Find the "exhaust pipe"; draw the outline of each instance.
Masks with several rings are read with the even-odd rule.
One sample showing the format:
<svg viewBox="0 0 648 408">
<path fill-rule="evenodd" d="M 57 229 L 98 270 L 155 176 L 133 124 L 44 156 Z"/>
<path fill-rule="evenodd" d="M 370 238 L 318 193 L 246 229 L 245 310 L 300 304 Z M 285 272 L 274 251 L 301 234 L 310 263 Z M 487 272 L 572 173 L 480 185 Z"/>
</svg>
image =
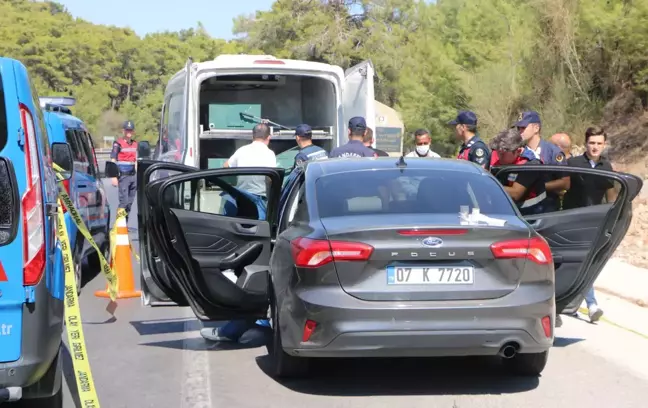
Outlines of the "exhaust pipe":
<svg viewBox="0 0 648 408">
<path fill-rule="evenodd" d="M 518 344 L 514 342 L 510 342 L 503 345 L 498 354 L 501 357 L 506 359 L 510 359 L 514 357 L 517 353 L 519 349 L 519 345 Z"/>
</svg>

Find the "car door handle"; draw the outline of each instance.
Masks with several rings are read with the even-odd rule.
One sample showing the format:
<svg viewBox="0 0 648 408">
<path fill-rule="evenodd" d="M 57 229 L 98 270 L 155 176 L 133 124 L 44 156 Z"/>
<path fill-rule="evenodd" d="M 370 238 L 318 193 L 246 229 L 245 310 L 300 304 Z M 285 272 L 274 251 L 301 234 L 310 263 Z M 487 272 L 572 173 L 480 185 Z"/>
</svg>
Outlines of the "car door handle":
<svg viewBox="0 0 648 408">
<path fill-rule="evenodd" d="M 249 234 L 254 234 L 258 231 L 258 226 L 253 224 L 245 224 L 235 223 L 234 226 L 235 230 L 240 233 Z"/>
<path fill-rule="evenodd" d="M 86 184 L 77 184 L 77 187 L 80 188 L 86 188 L 89 186 Z"/>
<path fill-rule="evenodd" d="M 529 221 L 529 224 L 534 228 L 539 228 L 542 224 L 542 220 L 540 219 L 535 220 Z"/>
</svg>

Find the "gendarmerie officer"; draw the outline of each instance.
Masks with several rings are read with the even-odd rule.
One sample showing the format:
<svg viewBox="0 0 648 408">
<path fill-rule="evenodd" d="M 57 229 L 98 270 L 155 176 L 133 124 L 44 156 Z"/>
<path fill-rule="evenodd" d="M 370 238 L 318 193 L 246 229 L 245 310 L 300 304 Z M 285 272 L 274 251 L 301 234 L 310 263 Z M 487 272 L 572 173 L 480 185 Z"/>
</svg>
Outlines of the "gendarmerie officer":
<svg viewBox="0 0 648 408">
<path fill-rule="evenodd" d="M 349 142 L 344 145 L 332 149 L 329 155 L 330 158 L 336 158 L 341 157 L 345 158 L 366 157 L 377 157 L 377 154 L 370 148 L 364 145 L 363 140 L 367 130 L 367 125 L 364 117 L 354 117 L 349 120 L 348 127 L 348 132 Z"/>
<path fill-rule="evenodd" d="M 119 190 L 119 208 L 123 208 L 127 214 L 127 218 L 136 195 L 136 169 L 137 151 L 138 143 L 133 139 L 135 128 L 134 123 L 130 120 L 123 123 L 123 136 L 113 143 L 111 154 L 111 160 L 116 163 L 119 169 L 120 173 L 118 178 L 113 178 L 112 181 L 113 186 L 118 186 Z"/>
<path fill-rule="evenodd" d="M 457 157 L 458 159 L 467 160 L 475 163 L 487 170 L 490 168 L 491 153 L 485 142 L 481 139 L 477 133 L 477 117 L 475 113 L 471 111 L 460 111 L 455 119 L 447 123 L 455 128 L 455 135 L 457 139 L 462 142 L 460 150 Z"/>
<path fill-rule="evenodd" d="M 567 165 L 567 160 L 562 150 L 554 144 L 542 139 L 540 134 L 542 126 L 540 116 L 536 111 L 526 111 L 521 114 L 514 126 L 518 129 L 527 146 L 543 164 L 552 165 Z M 547 198 L 544 206 L 545 212 L 551 212 L 559 210 L 560 199 L 560 195 L 568 186 L 569 178 L 560 173 L 554 173 L 546 176 L 546 182 L 545 187 L 547 194 Z"/>
<path fill-rule="evenodd" d="M 324 159 L 328 158 L 327 152 L 322 148 L 313 144 L 312 139 L 312 128 L 306 124 L 301 124 L 296 127 L 295 132 L 295 136 L 296 142 L 300 149 L 295 158 L 295 166 L 299 165 L 307 161 Z"/>
</svg>

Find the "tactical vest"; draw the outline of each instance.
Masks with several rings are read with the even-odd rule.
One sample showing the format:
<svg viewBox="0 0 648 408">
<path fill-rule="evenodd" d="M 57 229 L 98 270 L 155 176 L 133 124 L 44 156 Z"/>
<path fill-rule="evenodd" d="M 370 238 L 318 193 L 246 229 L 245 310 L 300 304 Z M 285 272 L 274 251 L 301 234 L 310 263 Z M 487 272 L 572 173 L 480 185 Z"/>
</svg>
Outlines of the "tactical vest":
<svg viewBox="0 0 648 408">
<path fill-rule="evenodd" d="M 130 145 L 125 138 L 121 138 L 116 142 L 120 145 L 120 150 L 117 156 L 117 164 L 124 166 L 132 166 L 135 164 L 137 157 L 137 141 L 133 141 Z"/>
</svg>

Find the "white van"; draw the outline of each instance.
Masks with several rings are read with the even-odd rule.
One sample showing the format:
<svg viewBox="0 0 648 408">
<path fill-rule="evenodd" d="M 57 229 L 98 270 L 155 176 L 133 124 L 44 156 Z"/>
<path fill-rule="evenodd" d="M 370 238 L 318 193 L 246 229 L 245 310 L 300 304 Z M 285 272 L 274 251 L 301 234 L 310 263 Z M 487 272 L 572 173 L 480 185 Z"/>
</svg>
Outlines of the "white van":
<svg viewBox="0 0 648 408">
<path fill-rule="evenodd" d="M 345 71 L 339 66 L 307 61 L 278 59 L 267 55 L 220 55 L 212 61 L 196 63 L 189 59 L 184 69 L 173 76 L 166 87 L 161 123 L 162 140 L 169 140 L 157 151 L 155 159 L 180 163 L 201 169 L 218 168 L 241 146 L 251 142 L 251 130 L 262 118 L 270 121 L 272 133 L 270 148 L 274 150 L 282 167 L 291 167 L 297 149 L 294 139 L 294 128 L 303 122 L 312 126 L 314 143 L 329 151 L 334 147 L 345 144 L 347 140 L 346 126 L 351 117 L 364 116 L 369 127 L 375 128 L 374 79 L 374 67 L 370 61 L 365 61 Z"/>
<path fill-rule="evenodd" d="M 143 304 L 149 306 L 188 305 L 188 301 L 168 274 L 152 240 L 149 221 L 154 208 L 149 205 L 144 186 L 155 180 L 200 169 L 219 169 L 238 147 L 252 142 L 252 128 L 262 119 L 270 121 L 272 135 L 269 147 L 275 151 L 280 167 L 291 169 L 298 149 L 294 137 L 294 128 L 303 122 L 313 127 L 313 142 L 328 151 L 348 141 L 347 126 L 349 119 L 355 116 L 364 116 L 369 127 L 375 128 L 374 67 L 370 61 L 365 61 L 345 71 L 339 66 L 296 60 L 285 60 L 265 55 L 221 55 L 212 61 L 196 63 L 189 59 L 184 69 L 171 78 L 166 88 L 161 121 L 160 138 L 152 160 L 140 161 L 137 174 L 139 187 L 137 192 L 142 296 Z M 223 206 L 219 191 L 206 188 L 194 196 L 184 197 L 183 203 L 197 202 L 202 212 Z M 178 194 L 191 194 L 192 188 Z M 205 242 L 206 247 L 214 242 Z"/>
</svg>

